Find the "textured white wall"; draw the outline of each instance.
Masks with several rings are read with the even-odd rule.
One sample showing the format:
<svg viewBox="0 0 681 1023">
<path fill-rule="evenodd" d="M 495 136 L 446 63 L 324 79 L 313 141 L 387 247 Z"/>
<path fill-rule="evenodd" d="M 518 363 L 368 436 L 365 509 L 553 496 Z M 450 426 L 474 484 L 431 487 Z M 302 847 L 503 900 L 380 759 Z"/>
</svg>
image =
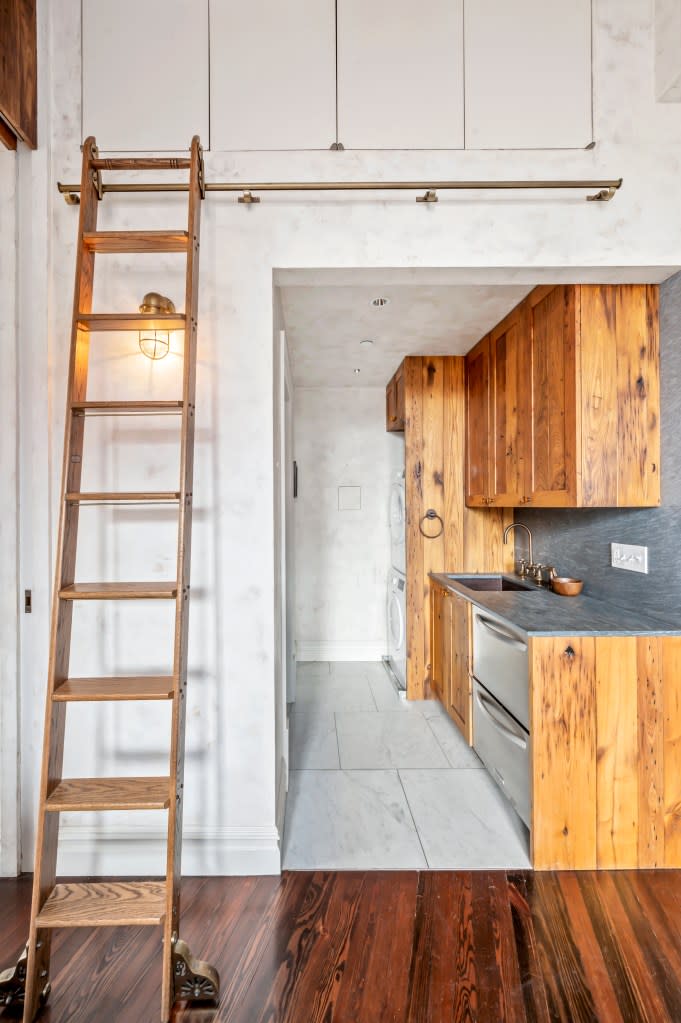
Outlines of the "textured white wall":
<svg viewBox="0 0 681 1023">
<path fill-rule="evenodd" d="M 385 392 L 383 388 L 296 388 L 294 420 L 295 454 L 299 469 L 299 494 L 295 503 L 297 652 L 299 660 L 377 660 L 387 653 L 386 584 L 390 555 L 388 504 L 391 480 L 403 460 L 403 440 L 385 432 Z M 361 487 L 361 510 L 339 510 L 338 486 Z"/>
<path fill-rule="evenodd" d="M 211 180 L 371 179 L 625 176 L 624 188 L 612 204 L 591 204 L 573 196 L 462 196 L 425 208 L 410 197 L 380 196 L 358 200 L 282 195 L 248 208 L 223 195 L 206 199 L 202 233 L 194 551 L 192 575 L 185 863 L 187 872 L 277 870 L 279 861 L 276 820 L 273 424 L 272 269 L 304 267 L 491 267 L 487 280 L 528 282 L 552 278 L 554 266 L 579 279 L 582 267 L 681 265 L 681 122 L 676 105 L 654 103 L 653 5 L 647 0 L 595 0 L 595 150 L 580 152 L 356 152 L 208 154 L 207 173 Z M 32 585 L 38 602 L 22 634 L 22 825 L 29 870 L 42 734 L 52 541 L 56 530 L 77 214 L 57 197 L 54 181 L 78 179 L 80 134 L 80 0 L 44 0 L 39 6 L 48 31 L 49 55 L 41 104 L 50 114 L 39 152 L 30 158 L 36 179 L 33 250 L 21 257 L 20 276 L 31 303 L 31 324 L 21 339 L 22 588 Z M 100 726 L 76 717 L 80 770 L 95 766 L 104 773 L 159 771 L 167 731 L 158 711 L 131 724 L 107 710 Z M 117 838 L 94 859 L 85 854 L 84 840 L 101 833 L 102 820 L 65 826 L 65 870 L 146 871 L 156 867 L 161 834 L 141 813 L 133 818 L 107 815 Z M 157 661 L 163 656 L 162 625 L 147 614 L 133 618 L 123 643 L 122 613 L 111 632 L 96 611 L 88 655 L 96 668 Z M 100 209 L 103 228 L 183 226 L 184 205 L 180 197 L 107 198 Z M 173 291 L 173 275 L 146 269 L 132 259 L 121 259 L 106 299 L 134 309 L 148 283 Z M 125 445 L 125 471 L 157 479 L 168 463 L 165 423 L 150 450 L 143 451 L 138 438 Z M 88 531 L 90 569 L 139 569 L 127 539 L 108 547 L 103 529 Z M 126 536 L 139 524 L 152 578 L 167 573 L 167 530 L 125 520 Z M 147 369 L 129 337 L 129 350 L 102 356 L 137 387 Z M 118 465 L 101 437 L 90 450 L 114 480 Z M 102 382 L 114 383 L 102 366 Z"/>
<path fill-rule="evenodd" d="M 16 179 L 17 155 L 3 151 L 0 155 L 0 306 L 3 312 L 0 322 L 0 379 L 3 391 L 2 428 L 0 432 L 0 549 L 3 553 L 0 582 L 0 875 L 14 875 L 19 871 L 20 855 L 18 800 L 19 648 L 18 589 L 18 438 L 17 395 L 18 373 L 16 312 L 17 262 L 17 208 Z"/>
</svg>

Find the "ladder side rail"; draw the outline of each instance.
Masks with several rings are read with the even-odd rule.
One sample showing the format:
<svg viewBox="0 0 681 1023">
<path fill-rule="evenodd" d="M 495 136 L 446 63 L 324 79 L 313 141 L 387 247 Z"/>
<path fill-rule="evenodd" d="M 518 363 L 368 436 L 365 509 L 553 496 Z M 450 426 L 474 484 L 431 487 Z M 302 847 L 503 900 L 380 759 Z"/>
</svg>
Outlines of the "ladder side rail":
<svg viewBox="0 0 681 1023">
<path fill-rule="evenodd" d="M 196 362 L 198 306 L 200 223 L 203 177 L 203 156 L 199 139 L 196 135 L 192 140 L 189 192 L 187 270 L 186 278 L 182 424 L 180 470 L 180 498 L 178 532 L 177 575 L 178 588 L 176 606 L 174 649 L 174 670 L 175 698 L 173 702 L 170 758 L 171 800 L 168 816 L 167 873 L 167 907 L 164 928 L 162 997 L 162 1021 L 169 1020 L 174 998 L 173 967 L 173 940 L 179 936 L 180 914 L 181 859 L 184 781 L 187 661 L 193 486 Z"/>
<path fill-rule="evenodd" d="M 36 919 L 56 882 L 59 813 L 46 813 L 45 806 L 48 797 L 61 779 L 62 772 L 66 714 L 66 704 L 54 702 L 52 696 L 57 683 L 68 677 L 73 604 L 60 600 L 59 593 L 63 584 L 74 581 L 79 505 L 66 505 L 66 491 L 80 488 L 84 430 L 84 419 L 72 416 L 72 401 L 83 400 L 86 396 L 89 352 L 89 332 L 78 327 L 78 313 L 91 311 L 94 268 L 94 253 L 83 251 L 83 232 L 96 230 L 98 207 L 98 175 L 92 168 L 92 161 L 97 154 L 95 139 L 90 136 L 83 145 L 80 209 L 72 326 L 69 363 L 59 529 L 53 592 L 45 723 L 36 846 L 23 1023 L 31 1023 L 40 1005 L 40 997 L 48 981 L 51 944 L 51 931 L 36 927 Z"/>
</svg>

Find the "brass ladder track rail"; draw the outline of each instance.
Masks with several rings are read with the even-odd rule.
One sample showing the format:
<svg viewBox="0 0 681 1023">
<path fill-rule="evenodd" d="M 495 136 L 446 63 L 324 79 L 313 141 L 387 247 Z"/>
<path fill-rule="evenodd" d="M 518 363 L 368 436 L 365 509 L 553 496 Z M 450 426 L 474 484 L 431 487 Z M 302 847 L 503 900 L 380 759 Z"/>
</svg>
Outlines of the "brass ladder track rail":
<svg viewBox="0 0 681 1023">
<path fill-rule="evenodd" d="M 23 1023 L 31 1023 L 49 995 L 51 936 L 56 927 L 129 926 L 161 926 L 163 935 L 161 1021 L 168 1023 L 175 1000 L 215 1001 L 219 990 L 219 977 L 211 965 L 196 960 L 179 936 L 182 826 L 194 441 L 200 212 L 203 193 L 203 160 L 200 140 L 193 138 L 188 159 L 99 160 L 94 138 L 86 139 L 83 148 L 79 227 L 69 365 L 60 518 L 53 601 L 43 754 L 30 928 L 26 950 L 15 967 L 0 974 L 0 1005 L 23 1003 Z M 186 253 L 185 314 L 174 319 L 172 329 L 184 329 L 182 400 L 168 401 L 92 401 L 87 398 L 90 335 L 92 331 L 134 329 L 143 318 L 92 314 L 95 254 L 123 251 L 178 252 Z M 172 716 L 168 770 L 165 777 L 63 778 L 66 712 L 70 702 L 170 700 Z M 162 582 L 76 582 L 76 555 L 80 505 L 120 501 L 176 504 L 178 520 L 176 579 Z M 175 602 L 173 665 L 165 676 L 69 678 L 74 606 L 84 600 L 136 600 L 163 599 Z M 60 814 L 65 811 L 118 810 L 144 811 L 165 810 L 168 818 L 166 878 L 158 882 L 127 880 L 112 882 L 56 883 Z M 170 412 L 181 417 L 179 482 L 176 490 L 165 492 L 82 492 L 81 485 L 85 414 L 161 414 Z M 103 192 L 101 169 L 189 170 L 187 231 L 175 232 L 97 232 L 97 211 Z"/>
<path fill-rule="evenodd" d="M 202 186 L 203 193 L 241 193 L 238 202 L 249 205 L 261 202 L 258 192 L 417 191 L 425 193 L 416 197 L 417 202 L 430 204 L 438 201 L 438 191 L 517 191 L 571 190 L 588 191 L 587 201 L 610 201 L 622 186 L 623 178 L 612 179 L 532 180 L 392 181 L 260 182 L 246 183 L 224 182 L 205 182 Z M 114 183 L 100 183 L 100 196 L 111 193 L 182 192 L 187 190 L 187 185 L 181 182 L 140 182 Z M 78 205 L 80 185 L 57 182 L 58 191 L 69 205 Z M 100 161 L 102 169 L 115 170 L 117 161 Z M 131 161 L 121 161 L 127 165 Z"/>
</svg>

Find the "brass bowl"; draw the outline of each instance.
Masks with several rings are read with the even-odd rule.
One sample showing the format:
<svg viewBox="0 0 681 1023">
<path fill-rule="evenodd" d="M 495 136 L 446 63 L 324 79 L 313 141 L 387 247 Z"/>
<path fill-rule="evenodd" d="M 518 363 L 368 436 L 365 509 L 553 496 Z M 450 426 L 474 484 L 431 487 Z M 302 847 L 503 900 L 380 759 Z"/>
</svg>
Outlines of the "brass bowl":
<svg viewBox="0 0 681 1023">
<path fill-rule="evenodd" d="M 581 593 L 583 586 L 583 581 L 577 579 L 566 577 L 557 577 L 552 580 L 552 587 L 554 592 L 560 595 L 567 596 L 575 596 Z"/>
</svg>

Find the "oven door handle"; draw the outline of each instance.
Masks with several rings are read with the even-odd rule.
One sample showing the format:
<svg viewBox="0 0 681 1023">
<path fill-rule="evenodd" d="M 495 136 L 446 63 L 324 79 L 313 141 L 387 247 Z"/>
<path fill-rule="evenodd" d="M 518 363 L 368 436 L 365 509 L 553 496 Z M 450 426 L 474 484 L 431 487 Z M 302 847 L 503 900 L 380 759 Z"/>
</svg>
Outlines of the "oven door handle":
<svg viewBox="0 0 681 1023">
<path fill-rule="evenodd" d="M 496 622 L 478 613 L 477 617 L 478 621 L 487 629 L 504 642 L 511 645 L 515 648 L 523 651 L 527 651 L 527 644 L 519 639 L 514 635 L 507 632 Z"/>
<path fill-rule="evenodd" d="M 527 740 L 523 734 L 512 729 L 500 716 L 492 699 L 476 687 L 475 695 L 481 710 L 491 721 L 495 728 L 503 734 L 512 742 L 525 751 L 527 748 Z"/>
</svg>

